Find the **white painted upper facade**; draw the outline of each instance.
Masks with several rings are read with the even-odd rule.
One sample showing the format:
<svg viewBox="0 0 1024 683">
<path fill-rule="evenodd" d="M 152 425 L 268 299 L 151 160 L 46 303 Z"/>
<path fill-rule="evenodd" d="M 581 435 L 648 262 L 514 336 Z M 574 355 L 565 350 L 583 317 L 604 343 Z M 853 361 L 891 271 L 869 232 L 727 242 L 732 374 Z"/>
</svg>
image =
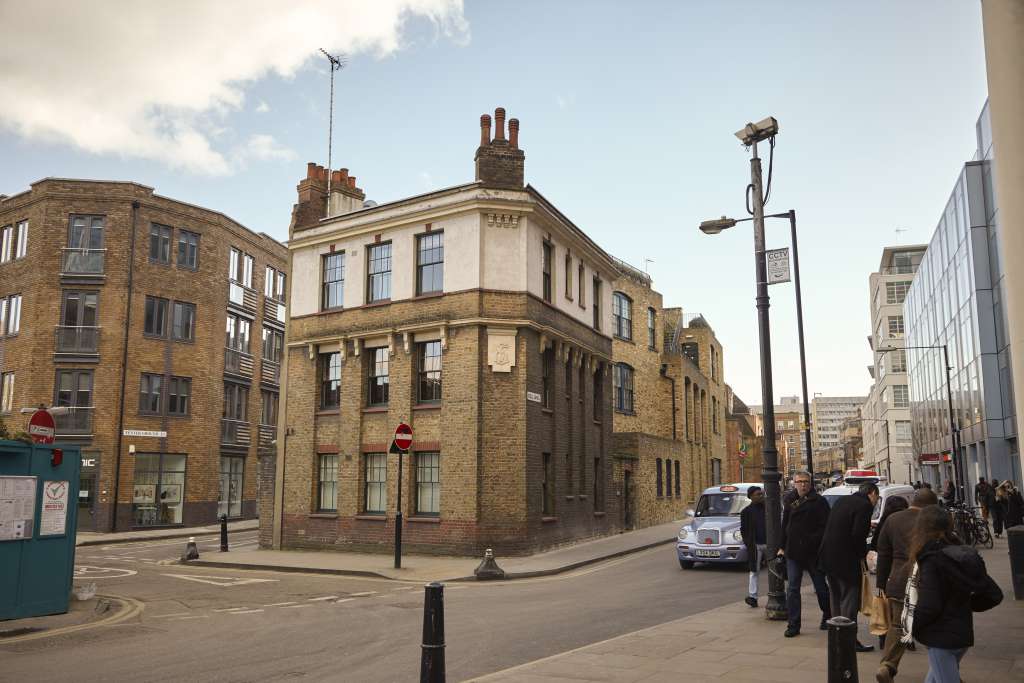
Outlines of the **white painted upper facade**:
<svg viewBox="0 0 1024 683">
<path fill-rule="evenodd" d="M 292 319 L 322 312 L 323 257 L 329 253 L 345 253 L 343 310 L 368 305 L 368 249 L 376 243 L 391 243 L 391 302 L 416 299 L 417 239 L 423 234 L 444 232 L 443 294 L 479 289 L 506 292 L 525 292 L 544 300 L 544 243 L 551 246 L 551 306 L 588 327 L 594 328 L 594 279 L 598 279 L 600 290 L 599 334 L 611 337 L 611 283 L 619 275 L 610 257 L 530 187 L 520 191 L 491 189 L 473 183 L 325 219 L 318 226 L 297 232 L 288 244 L 292 254 L 292 282 L 289 312 Z M 583 264 L 583 299 L 580 304 L 579 267 Z M 566 277 L 571 279 L 571 288 L 567 292 Z"/>
</svg>

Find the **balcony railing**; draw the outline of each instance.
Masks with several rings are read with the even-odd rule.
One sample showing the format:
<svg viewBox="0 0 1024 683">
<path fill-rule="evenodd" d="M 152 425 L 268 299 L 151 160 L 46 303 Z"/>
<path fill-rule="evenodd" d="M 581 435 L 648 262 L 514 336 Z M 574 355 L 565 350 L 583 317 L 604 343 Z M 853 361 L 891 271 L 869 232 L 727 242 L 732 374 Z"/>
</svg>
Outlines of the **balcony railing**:
<svg viewBox="0 0 1024 683">
<path fill-rule="evenodd" d="M 260 424 L 258 427 L 258 448 L 261 450 L 270 450 L 274 448 L 277 434 L 277 426 Z"/>
<path fill-rule="evenodd" d="M 899 265 L 897 266 L 883 267 L 881 271 L 883 275 L 912 274 L 917 272 L 919 265 Z"/>
<path fill-rule="evenodd" d="M 276 362 L 265 359 L 262 359 L 261 364 L 261 381 L 266 383 L 275 384 L 280 384 L 280 364 Z"/>
<path fill-rule="evenodd" d="M 221 445 L 248 447 L 251 443 L 251 429 L 250 424 L 246 421 L 222 418 L 221 423 Z"/>
<path fill-rule="evenodd" d="M 83 406 L 79 407 L 68 407 L 68 413 L 54 416 L 56 427 L 56 434 L 61 435 L 90 434 L 92 429 L 92 418 L 94 407 L 90 406 Z"/>
<path fill-rule="evenodd" d="M 257 307 L 258 295 L 256 291 L 241 284 L 233 281 L 229 281 L 229 304 L 255 315 Z"/>
<path fill-rule="evenodd" d="M 84 353 L 93 354 L 97 353 L 101 327 L 96 326 L 57 326 L 55 331 L 56 341 L 56 353 Z"/>
<path fill-rule="evenodd" d="M 248 378 L 253 376 L 254 365 L 252 355 L 242 351 L 226 348 L 225 351 L 225 372 Z"/>
<path fill-rule="evenodd" d="M 264 321 L 284 325 L 286 309 L 284 304 L 268 297 L 264 297 Z"/>
<path fill-rule="evenodd" d="M 62 272 L 69 274 L 104 274 L 105 249 L 63 248 L 63 257 Z"/>
</svg>

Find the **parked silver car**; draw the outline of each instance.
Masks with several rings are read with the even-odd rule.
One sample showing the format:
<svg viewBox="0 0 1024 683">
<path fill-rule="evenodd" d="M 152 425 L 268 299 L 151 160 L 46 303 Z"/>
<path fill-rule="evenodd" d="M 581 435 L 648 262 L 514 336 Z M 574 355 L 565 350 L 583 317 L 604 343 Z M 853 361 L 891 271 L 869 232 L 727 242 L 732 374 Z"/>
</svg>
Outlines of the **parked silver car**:
<svg viewBox="0 0 1024 683">
<path fill-rule="evenodd" d="M 753 486 L 763 486 L 759 483 L 737 483 L 706 488 L 698 500 L 695 510 L 689 511 L 694 518 L 679 531 L 677 542 L 677 553 L 680 566 L 684 569 L 691 569 L 696 562 L 721 563 L 747 563 L 747 552 L 740 533 L 740 512 L 752 502 L 747 496 L 748 489 Z"/>
</svg>

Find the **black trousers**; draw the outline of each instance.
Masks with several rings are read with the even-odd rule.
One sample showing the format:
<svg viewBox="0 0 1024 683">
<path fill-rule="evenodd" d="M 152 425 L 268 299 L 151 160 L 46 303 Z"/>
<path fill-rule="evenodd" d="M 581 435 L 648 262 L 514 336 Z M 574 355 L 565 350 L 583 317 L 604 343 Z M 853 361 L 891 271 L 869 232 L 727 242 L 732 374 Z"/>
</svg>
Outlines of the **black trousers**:
<svg viewBox="0 0 1024 683">
<path fill-rule="evenodd" d="M 855 622 L 861 605 L 861 582 L 859 578 L 853 582 L 828 574 L 826 578 L 828 584 L 831 609 L 832 616 L 843 616 Z"/>
</svg>

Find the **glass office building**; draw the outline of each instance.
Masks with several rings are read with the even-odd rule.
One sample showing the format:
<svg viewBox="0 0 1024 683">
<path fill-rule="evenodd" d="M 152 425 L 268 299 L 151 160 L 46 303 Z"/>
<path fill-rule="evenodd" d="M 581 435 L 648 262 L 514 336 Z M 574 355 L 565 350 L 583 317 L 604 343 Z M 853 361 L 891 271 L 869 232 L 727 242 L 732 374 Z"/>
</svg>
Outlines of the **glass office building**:
<svg viewBox="0 0 1024 683">
<path fill-rule="evenodd" d="M 974 161 L 965 163 L 908 293 L 904 307 L 913 447 L 924 477 L 937 486 L 953 476 L 955 459 L 952 448 L 950 404 L 943 348 L 948 352 L 953 425 L 958 430 L 966 489 L 970 496 L 979 477 L 1020 480 L 1020 467 L 1003 296 L 1004 280 L 996 227 L 998 215 L 992 175 L 992 149 L 987 103 L 977 125 L 978 152 Z"/>
</svg>

